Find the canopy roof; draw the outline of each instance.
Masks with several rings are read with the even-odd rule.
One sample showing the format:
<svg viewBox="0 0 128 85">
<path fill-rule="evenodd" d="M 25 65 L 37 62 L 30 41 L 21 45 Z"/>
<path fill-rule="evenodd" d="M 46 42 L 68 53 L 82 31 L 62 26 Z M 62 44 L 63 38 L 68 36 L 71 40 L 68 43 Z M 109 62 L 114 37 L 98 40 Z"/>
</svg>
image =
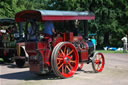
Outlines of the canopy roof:
<svg viewBox="0 0 128 85">
<path fill-rule="evenodd" d="M 0 19 L 0 26 L 6 26 L 15 24 L 15 20 L 14 19 L 10 19 L 4 18 L 6 19 Z"/>
<path fill-rule="evenodd" d="M 22 22 L 28 20 L 35 19 L 33 20 L 43 21 L 47 21 L 51 20 L 52 21 L 57 20 L 55 21 L 60 20 L 91 20 L 95 19 L 95 15 L 93 13 L 86 11 L 81 12 L 75 11 L 63 11 L 49 10 L 25 10 L 23 11 L 22 11 L 16 14 L 15 18 L 16 22 Z"/>
</svg>

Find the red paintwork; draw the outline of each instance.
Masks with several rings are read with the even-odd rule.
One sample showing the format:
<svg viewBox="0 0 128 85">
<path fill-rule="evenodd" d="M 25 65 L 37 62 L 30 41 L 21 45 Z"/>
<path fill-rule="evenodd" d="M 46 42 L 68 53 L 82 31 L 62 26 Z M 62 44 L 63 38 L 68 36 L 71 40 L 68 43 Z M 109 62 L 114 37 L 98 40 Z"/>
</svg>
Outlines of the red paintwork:
<svg viewBox="0 0 128 85">
<path fill-rule="evenodd" d="M 70 13 L 67 13 L 67 11 L 60 11 L 46 10 L 44 11 L 46 12 L 41 12 L 45 10 L 23 10 L 25 11 L 22 11 L 16 14 L 15 18 L 16 22 L 23 22 L 27 19 L 32 19 L 40 21 L 46 21 L 50 20 L 55 21 L 70 20 L 94 20 L 95 19 L 95 15 L 89 12 L 87 13 L 89 14 L 81 14 L 80 12 L 76 12 L 75 11 L 75 16 L 73 11 L 71 11 L 70 12 L 68 11 Z M 81 13 L 85 13 L 87 12 L 83 12 Z M 51 13 L 50 15 L 48 14 Z M 55 13 L 56 12 L 58 13 Z"/>
<path fill-rule="evenodd" d="M 83 40 L 82 43 L 84 46 L 84 48 L 80 48 L 80 52 L 81 60 L 82 61 L 88 60 L 88 52 L 89 46 L 88 48 L 87 42 L 86 44 Z"/>
<path fill-rule="evenodd" d="M 83 68 L 84 62 L 81 62 L 79 66 L 78 65 L 78 70 L 81 70 Z"/>
<path fill-rule="evenodd" d="M 49 20 L 56 21 L 60 20 L 58 21 L 71 20 L 77 20 L 75 19 L 80 20 L 91 20 L 95 19 L 95 16 L 86 16 L 88 17 L 80 16 L 81 17 L 75 16 L 70 17 L 72 16 L 62 16 L 64 17 L 60 16 L 42 16 L 42 18 L 40 19 L 36 18 L 39 16 L 35 16 L 35 18 L 34 18 L 32 15 L 33 19 L 37 19 L 40 21 L 48 21 Z M 23 18 L 16 18 L 15 20 L 18 22 L 24 22 L 26 20 Z"/>
<path fill-rule="evenodd" d="M 44 70 L 48 68 L 45 66 L 50 66 L 49 60 L 50 58 L 51 52 L 48 46 L 48 42 L 46 41 L 42 41 L 44 42 L 36 42 L 38 43 L 34 42 L 27 42 L 26 45 L 26 50 L 28 53 L 30 57 L 29 59 L 30 65 L 30 71 L 34 72 L 41 73 L 45 72 L 46 71 Z M 36 56 L 36 59 L 35 59 L 31 57 Z M 38 53 L 40 53 L 40 56 L 37 56 Z M 41 62 L 43 63 L 40 63 Z"/>
<path fill-rule="evenodd" d="M 63 38 L 60 36 L 58 36 L 54 38 L 52 44 L 53 47 L 55 47 L 58 43 L 63 41 Z"/>
<path fill-rule="evenodd" d="M 27 15 L 28 20 L 29 18 L 32 19 L 38 18 L 36 19 L 42 18 L 39 16 L 41 16 L 40 12 L 33 10 L 25 10 L 21 12 L 20 12 L 15 15 L 15 21 L 18 22 L 24 22 L 25 20 L 24 16 L 25 18 Z"/>
<path fill-rule="evenodd" d="M 37 54 L 36 51 L 37 47 L 36 46 L 36 42 L 26 42 L 25 45 L 26 50 L 29 56 L 35 56 Z"/>
<path fill-rule="evenodd" d="M 48 46 L 48 42 L 38 42 L 37 44 L 37 48 L 41 54 L 42 58 L 42 63 L 45 64 L 48 62 L 49 62 L 49 60 L 51 52 Z"/>
<path fill-rule="evenodd" d="M 7 52 L 5 50 L 4 52 L 4 56 L 7 56 Z"/>
<path fill-rule="evenodd" d="M 83 37 L 81 36 L 74 36 L 73 38 L 73 42 L 78 42 L 83 40 Z"/>
<path fill-rule="evenodd" d="M 88 60 L 88 51 L 86 50 L 81 50 L 80 53 L 81 58 L 80 56 L 81 60 L 82 61 Z"/>
<path fill-rule="evenodd" d="M 65 33 L 65 41 L 68 41 L 73 42 L 73 32 L 68 32 L 70 33 Z"/>
<path fill-rule="evenodd" d="M 95 19 L 95 16 L 85 16 L 87 17 L 83 16 L 42 16 L 42 20 L 44 21 L 51 20 L 55 21 L 58 20 L 77 20 L 75 19 L 80 20 L 90 20 Z"/>
</svg>

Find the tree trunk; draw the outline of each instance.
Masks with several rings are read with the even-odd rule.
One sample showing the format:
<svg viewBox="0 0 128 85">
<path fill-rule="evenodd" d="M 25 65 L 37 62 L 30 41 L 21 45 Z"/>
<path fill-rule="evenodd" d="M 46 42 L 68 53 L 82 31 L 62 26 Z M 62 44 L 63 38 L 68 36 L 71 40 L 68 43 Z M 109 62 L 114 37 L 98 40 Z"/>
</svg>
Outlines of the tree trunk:
<svg viewBox="0 0 128 85">
<path fill-rule="evenodd" d="M 103 45 L 105 46 L 110 45 L 109 40 L 109 32 L 105 32 L 104 35 L 104 40 Z"/>
</svg>

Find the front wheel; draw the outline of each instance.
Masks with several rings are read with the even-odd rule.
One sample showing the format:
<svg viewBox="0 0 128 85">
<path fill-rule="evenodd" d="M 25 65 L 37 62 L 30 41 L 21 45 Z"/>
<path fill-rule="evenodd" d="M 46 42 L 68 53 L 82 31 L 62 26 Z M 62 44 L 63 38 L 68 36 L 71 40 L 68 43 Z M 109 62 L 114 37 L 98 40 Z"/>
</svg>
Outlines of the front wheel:
<svg viewBox="0 0 128 85">
<path fill-rule="evenodd" d="M 17 59 L 15 60 L 17 67 L 22 68 L 25 66 L 25 61 L 26 63 L 25 59 Z"/>
<path fill-rule="evenodd" d="M 97 72 L 95 73 L 100 72 L 103 70 L 105 62 L 104 55 L 101 53 L 97 52 L 95 53 L 94 54 L 92 60 L 92 65 L 94 72 Z"/>
<path fill-rule="evenodd" d="M 73 76 L 73 75 L 76 71 L 78 66 L 79 59 L 77 50 L 76 49 L 72 43 L 66 42 L 59 42 L 61 43 L 57 44 L 53 50 L 51 60 L 52 69 L 56 76 L 59 76 L 61 78 L 67 78 Z"/>
</svg>

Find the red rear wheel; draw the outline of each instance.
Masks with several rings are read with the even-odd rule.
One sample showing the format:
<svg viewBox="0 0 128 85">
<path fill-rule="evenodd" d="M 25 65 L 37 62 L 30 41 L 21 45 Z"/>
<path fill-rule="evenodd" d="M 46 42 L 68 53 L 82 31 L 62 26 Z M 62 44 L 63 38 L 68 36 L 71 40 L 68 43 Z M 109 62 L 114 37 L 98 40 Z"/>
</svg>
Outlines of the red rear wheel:
<svg viewBox="0 0 128 85">
<path fill-rule="evenodd" d="M 61 77 L 62 78 L 66 78 L 70 77 L 76 72 L 78 65 L 79 60 L 77 51 L 75 47 L 71 43 L 67 42 L 59 42 L 61 43 L 57 44 L 53 50 L 51 60 L 51 64 L 53 71 L 56 75 L 57 76 Z"/>
<path fill-rule="evenodd" d="M 92 65 L 94 72 L 101 72 L 102 71 L 104 67 L 105 61 L 104 57 L 102 53 L 98 53 L 98 52 L 94 54 L 92 61 Z"/>
</svg>

